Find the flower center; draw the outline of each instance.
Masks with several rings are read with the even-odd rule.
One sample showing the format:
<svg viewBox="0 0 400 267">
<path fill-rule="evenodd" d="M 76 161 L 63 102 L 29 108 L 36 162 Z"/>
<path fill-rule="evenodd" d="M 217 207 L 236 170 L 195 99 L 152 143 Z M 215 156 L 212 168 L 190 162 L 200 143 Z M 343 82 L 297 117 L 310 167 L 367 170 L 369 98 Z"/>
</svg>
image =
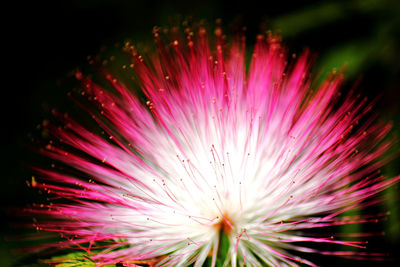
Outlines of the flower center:
<svg viewBox="0 0 400 267">
<path fill-rule="evenodd" d="M 219 233 L 221 231 L 227 235 L 228 236 L 230 235 L 234 227 L 234 225 L 231 219 L 225 214 L 223 214 L 221 219 L 215 224 L 213 225 L 218 229 Z"/>
</svg>

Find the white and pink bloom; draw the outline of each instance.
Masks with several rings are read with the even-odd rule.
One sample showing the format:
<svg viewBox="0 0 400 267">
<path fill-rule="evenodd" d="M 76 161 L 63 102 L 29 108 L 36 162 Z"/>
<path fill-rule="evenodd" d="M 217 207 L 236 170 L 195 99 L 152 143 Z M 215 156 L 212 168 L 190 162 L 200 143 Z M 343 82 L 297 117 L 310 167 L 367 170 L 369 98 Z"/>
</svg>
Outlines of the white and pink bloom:
<svg viewBox="0 0 400 267">
<path fill-rule="evenodd" d="M 49 246 L 84 249 L 91 259 L 99 265 L 122 263 L 126 265 L 145 264 L 159 266 L 201 266 L 208 257 L 214 267 L 218 255 L 222 233 L 228 237 L 229 247 L 224 265 L 232 266 L 296 266 L 298 262 L 313 266 L 312 261 L 296 256 L 296 252 L 361 257 L 372 256 L 365 252 L 352 249 L 345 251 L 339 244 L 364 248 L 363 242 L 342 241 L 330 231 L 314 233 L 312 229 L 367 222 L 380 216 L 344 216 L 345 212 L 375 204 L 381 199 L 373 197 L 400 179 L 384 179 L 377 170 L 385 163 L 380 158 L 391 144 L 383 140 L 391 126 L 375 125 L 371 119 L 365 117 L 371 107 L 365 100 L 353 95 L 344 96 L 339 93 L 342 79 L 340 74 L 333 74 L 315 90 L 309 77 L 310 59 L 307 52 L 288 63 L 287 52 L 276 35 L 258 36 L 248 69 L 246 69 L 244 37 L 237 35 L 229 46 L 218 29 L 214 45 L 210 45 L 205 31 L 201 27 L 193 32 L 188 29 L 186 39 L 172 40 L 171 44 L 164 44 L 156 31 L 157 53 L 145 61 L 131 46 L 132 64 L 122 67 L 142 90 L 142 97 L 129 85 L 110 73 L 104 75 L 113 89 L 104 89 L 87 77 L 77 74 L 84 86 L 82 93 L 99 109 L 87 108 L 105 133 L 92 131 L 70 117 L 59 116 L 66 127 L 47 126 L 54 140 L 42 151 L 45 155 L 70 167 L 70 171 L 38 169 L 32 186 L 48 191 L 52 203 L 31 207 L 31 213 L 46 216 L 35 225 L 42 230 L 60 233 L 66 240 Z M 339 251 L 327 251 L 314 244 L 337 243 Z"/>
</svg>

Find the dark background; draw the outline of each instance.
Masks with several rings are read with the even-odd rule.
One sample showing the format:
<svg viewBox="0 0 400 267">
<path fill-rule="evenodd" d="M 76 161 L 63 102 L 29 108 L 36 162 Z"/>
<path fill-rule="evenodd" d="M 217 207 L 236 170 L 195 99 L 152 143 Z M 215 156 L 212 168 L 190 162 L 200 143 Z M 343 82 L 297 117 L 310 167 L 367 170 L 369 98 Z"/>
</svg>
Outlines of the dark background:
<svg viewBox="0 0 400 267">
<path fill-rule="evenodd" d="M 23 206 L 35 200 L 37 193 L 26 186 L 25 181 L 30 180 L 31 172 L 29 166 L 35 156 L 31 151 L 32 137 L 37 135 L 37 125 L 51 116 L 49 110 L 54 107 L 61 111 L 68 110 L 72 103 L 65 94 L 71 90 L 68 74 L 78 66 L 87 66 L 86 56 L 96 54 L 104 46 L 111 46 L 116 42 L 131 39 L 138 42 L 151 42 L 153 25 L 164 25 L 176 20 L 177 14 L 184 18 L 189 15 L 199 19 L 206 19 L 211 26 L 218 17 L 228 26 L 239 19 L 247 28 L 248 44 L 252 44 L 262 25 L 274 30 L 280 30 L 284 41 L 293 52 L 301 52 L 304 47 L 308 47 L 318 55 L 317 64 L 324 74 L 336 67 L 340 69 L 345 62 L 347 66 L 346 74 L 349 85 L 360 79 L 359 90 L 365 95 L 372 98 L 380 97 L 372 113 L 379 114 L 378 119 L 382 121 L 392 121 L 394 125 L 393 135 L 399 135 L 400 130 L 400 53 L 400 4 L 396 0 L 290 1 L 179 1 L 172 2 L 158 1 L 133 1 L 76 0 L 66 1 L 15 2 L 12 7 L 3 7 L 3 58 L 3 80 L 1 112 L 2 151 L 1 156 L 2 183 L 0 188 L 1 210 L 1 220 L 0 267 L 18 263 L 21 255 L 15 256 L 9 251 L 24 244 L 20 241 L 11 239 L 22 230 L 12 227 L 17 220 L 8 212 L 10 207 Z M 399 209 L 399 190 L 397 185 L 386 193 L 387 199 L 384 203 L 384 210 L 392 210 L 388 220 L 374 227 L 385 230 L 386 236 L 375 240 L 370 246 L 381 251 L 395 252 L 400 242 Z M 398 157 L 383 170 L 389 177 L 399 173 L 399 162 Z M 327 260 L 332 264 L 324 262 L 323 267 L 340 262 Z M 392 151 L 398 151 L 398 142 Z"/>
</svg>

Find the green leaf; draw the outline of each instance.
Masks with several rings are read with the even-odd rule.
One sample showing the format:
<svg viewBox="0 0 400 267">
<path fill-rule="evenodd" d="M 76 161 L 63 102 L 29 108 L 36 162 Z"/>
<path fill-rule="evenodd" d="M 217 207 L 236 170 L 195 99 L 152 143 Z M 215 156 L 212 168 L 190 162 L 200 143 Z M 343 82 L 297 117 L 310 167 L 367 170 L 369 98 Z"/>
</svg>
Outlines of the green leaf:
<svg viewBox="0 0 400 267">
<path fill-rule="evenodd" d="M 223 266 L 224 263 L 227 258 L 229 250 L 231 245 L 229 239 L 229 237 L 222 231 L 220 231 L 220 238 L 218 251 L 216 263 L 216 266 Z"/>
<path fill-rule="evenodd" d="M 74 266 L 83 267 L 95 266 L 94 262 L 88 257 L 87 253 L 83 252 L 75 252 L 60 256 L 56 256 L 48 260 L 44 260 L 43 263 L 54 265 L 60 267 L 70 267 Z"/>
</svg>

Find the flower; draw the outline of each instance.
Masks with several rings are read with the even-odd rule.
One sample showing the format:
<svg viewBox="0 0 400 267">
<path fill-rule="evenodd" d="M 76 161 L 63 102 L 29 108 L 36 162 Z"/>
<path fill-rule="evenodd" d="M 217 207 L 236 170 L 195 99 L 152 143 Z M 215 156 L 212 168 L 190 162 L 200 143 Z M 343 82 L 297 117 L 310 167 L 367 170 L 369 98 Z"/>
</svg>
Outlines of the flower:
<svg viewBox="0 0 400 267">
<path fill-rule="evenodd" d="M 391 143 L 383 139 L 391 127 L 378 125 L 365 116 L 372 106 L 353 94 L 342 96 L 339 92 L 343 76 L 334 73 L 316 89 L 309 76 L 311 61 L 307 52 L 288 63 L 287 52 L 277 35 L 258 35 L 248 71 L 245 66 L 245 40 L 239 33 L 229 46 L 220 30 L 216 31 L 215 46 L 211 46 L 204 28 L 188 29 L 186 39 L 178 37 L 165 45 L 158 31 L 154 31 L 158 51 L 146 61 L 128 42 L 124 48 L 132 54 L 132 64 L 122 66 L 125 71 L 142 91 L 138 93 L 131 84 L 111 73 L 104 75 L 112 89 L 105 89 L 79 72 L 75 75 L 84 84 L 82 93 L 97 109 L 83 105 L 105 132 L 101 133 L 89 129 L 72 118 L 55 113 L 66 127 L 46 126 L 53 139 L 41 153 L 63 164 L 63 169 L 36 169 L 38 180 L 32 180 L 32 186 L 45 190 L 52 196 L 51 203 L 33 206 L 30 210 L 33 214 L 44 215 L 46 219 L 35 224 L 41 230 L 60 233 L 65 240 L 48 246 L 84 249 L 90 259 L 100 265 L 115 264 L 144 264 L 160 266 L 200 266 L 208 259 L 214 267 L 221 252 L 223 236 L 228 242 L 224 265 L 251 265 L 292 266 L 299 262 L 315 267 L 311 261 L 296 256 L 296 252 L 360 257 L 369 257 L 368 252 L 323 250 L 322 243 L 338 244 L 355 247 L 365 247 L 361 241 L 346 241 L 327 233 L 315 233 L 316 229 L 371 221 L 371 216 L 361 215 L 349 216 L 346 212 L 378 203 L 376 195 L 398 181 L 399 177 L 386 179 L 376 170 L 385 163 L 380 159 Z"/>
</svg>

